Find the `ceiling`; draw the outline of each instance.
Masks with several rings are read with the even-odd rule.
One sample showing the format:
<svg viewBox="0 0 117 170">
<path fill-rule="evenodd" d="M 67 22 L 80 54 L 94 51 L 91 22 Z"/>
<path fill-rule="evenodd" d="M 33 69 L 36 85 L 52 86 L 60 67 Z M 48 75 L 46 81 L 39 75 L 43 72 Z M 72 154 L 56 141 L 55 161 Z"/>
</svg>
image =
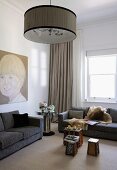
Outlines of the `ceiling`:
<svg viewBox="0 0 117 170">
<path fill-rule="evenodd" d="M 51 0 L 51 4 L 54 5 L 56 5 L 68 8 L 75 12 L 77 16 L 77 24 L 80 25 L 102 20 L 108 20 L 113 19 L 111 18 L 117 19 L 117 0 Z M 15 6 L 15 8 L 16 8 L 24 14 L 25 11 L 31 7 L 41 5 L 50 5 L 50 0 L 4 0 L 4 2 L 8 3 L 11 5 Z"/>
</svg>

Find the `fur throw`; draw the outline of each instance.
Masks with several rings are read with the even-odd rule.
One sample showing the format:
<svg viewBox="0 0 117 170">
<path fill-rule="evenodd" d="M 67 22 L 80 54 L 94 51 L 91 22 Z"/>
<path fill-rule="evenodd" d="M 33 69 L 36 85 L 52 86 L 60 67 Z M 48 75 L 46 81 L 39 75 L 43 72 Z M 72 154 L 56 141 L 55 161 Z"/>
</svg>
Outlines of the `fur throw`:
<svg viewBox="0 0 117 170">
<path fill-rule="evenodd" d="M 83 130 L 87 130 L 88 127 L 87 122 L 89 120 L 96 120 L 100 122 L 98 123 L 106 123 L 104 124 L 112 123 L 112 119 L 110 115 L 110 114 L 107 113 L 105 108 L 103 108 L 100 106 L 97 107 L 93 106 L 92 108 L 91 106 L 88 112 L 86 117 L 84 118 L 86 119 L 79 119 L 73 118 L 69 120 L 69 123 L 72 127 L 79 128 L 77 129 L 82 128 Z"/>
<path fill-rule="evenodd" d="M 83 130 L 87 130 L 87 125 L 85 120 L 83 119 L 79 119 L 73 118 L 69 120 L 69 124 L 73 127 L 80 129 L 81 127 Z"/>
<path fill-rule="evenodd" d="M 104 108 L 100 106 L 97 107 L 95 106 L 92 107 L 91 106 L 87 114 L 87 119 L 92 120 L 97 120 L 103 123 L 105 122 L 106 123 L 112 123 L 112 119 L 110 115 L 110 114 L 107 113 L 105 108 Z"/>
</svg>

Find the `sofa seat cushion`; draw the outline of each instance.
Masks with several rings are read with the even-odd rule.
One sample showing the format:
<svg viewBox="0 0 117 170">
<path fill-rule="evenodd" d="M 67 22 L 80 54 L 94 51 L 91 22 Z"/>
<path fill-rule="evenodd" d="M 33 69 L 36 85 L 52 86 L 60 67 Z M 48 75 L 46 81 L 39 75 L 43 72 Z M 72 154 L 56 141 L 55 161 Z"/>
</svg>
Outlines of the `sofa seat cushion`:
<svg viewBox="0 0 117 170">
<path fill-rule="evenodd" d="M 100 124 L 92 125 L 94 126 L 88 125 L 88 130 L 93 130 L 98 131 L 112 133 L 110 132 L 115 133 L 117 133 L 117 123 L 112 123 L 106 124 L 98 123 Z"/>
<path fill-rule="evenodd" d="M 7 131 L 15 132 L 19 132 L 23 134 L 23 137 L 24 139 L 29 138 L 29 137 L 41 132 L 41 129 L 39 127 L 33 126 L 24 126 L 26 127 L 14 128 L 8 129 Z"/>
<path fill-rule="evenodd" d="M 0 149 L 2 149 L 6 148 L 11 145 L 23 139 L 23 134 L 22 134 L 18 132 L 9 132 L 3 131 L 1 132 L 0 133 Z"/>
</svg>

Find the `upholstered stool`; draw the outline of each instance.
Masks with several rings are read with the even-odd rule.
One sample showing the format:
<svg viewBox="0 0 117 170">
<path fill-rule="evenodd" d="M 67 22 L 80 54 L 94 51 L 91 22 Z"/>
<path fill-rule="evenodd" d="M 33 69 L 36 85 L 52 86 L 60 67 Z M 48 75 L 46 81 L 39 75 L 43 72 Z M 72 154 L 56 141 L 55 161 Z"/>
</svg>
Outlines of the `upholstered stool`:
<svg viewBox="0 0 117 170">
<path fill-rule="evenodd" d="M 65 153 L 66 155 L 70 155 L 75 156 L 78 151 L 78 150 L 79 136 L 69 135 L 67 135 L 64 140 L 66 143 L 66 149 Z"/>
<path fill-rule="evenodd" d="M 80 127 L 80 129 L 71 129 L 71 130 L 66 127 L 64 130 L 63 144 L 66 145 L 66 144 L 65 140 L 64 140 L 67 135 L 72 135 L 79 136 L 79 138 L 78 147 L 82 146 L 83 142 L 83 131 Z"/>
<path fill-rule="evenodd" d="M 87 152 L 88 155 L 97 156 L 99 153 L 99 139 L 90 138 L 88 141 L 88 145 Z"/>
</svg>

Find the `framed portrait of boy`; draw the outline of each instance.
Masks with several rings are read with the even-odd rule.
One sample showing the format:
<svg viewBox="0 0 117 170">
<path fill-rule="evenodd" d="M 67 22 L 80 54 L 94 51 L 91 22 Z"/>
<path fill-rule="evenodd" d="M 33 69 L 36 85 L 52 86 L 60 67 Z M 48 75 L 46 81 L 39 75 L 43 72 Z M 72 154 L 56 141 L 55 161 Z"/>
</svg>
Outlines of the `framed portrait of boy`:
<svg viewBox="0 0 117 170">
<path fill-rule="evenodd" d="M 28 57 L 21 55 L 8 52 L 0 50 L 0 104 L 15 103 L 22 102 L 26 102 L 28 99 Z"/>
</svg>

